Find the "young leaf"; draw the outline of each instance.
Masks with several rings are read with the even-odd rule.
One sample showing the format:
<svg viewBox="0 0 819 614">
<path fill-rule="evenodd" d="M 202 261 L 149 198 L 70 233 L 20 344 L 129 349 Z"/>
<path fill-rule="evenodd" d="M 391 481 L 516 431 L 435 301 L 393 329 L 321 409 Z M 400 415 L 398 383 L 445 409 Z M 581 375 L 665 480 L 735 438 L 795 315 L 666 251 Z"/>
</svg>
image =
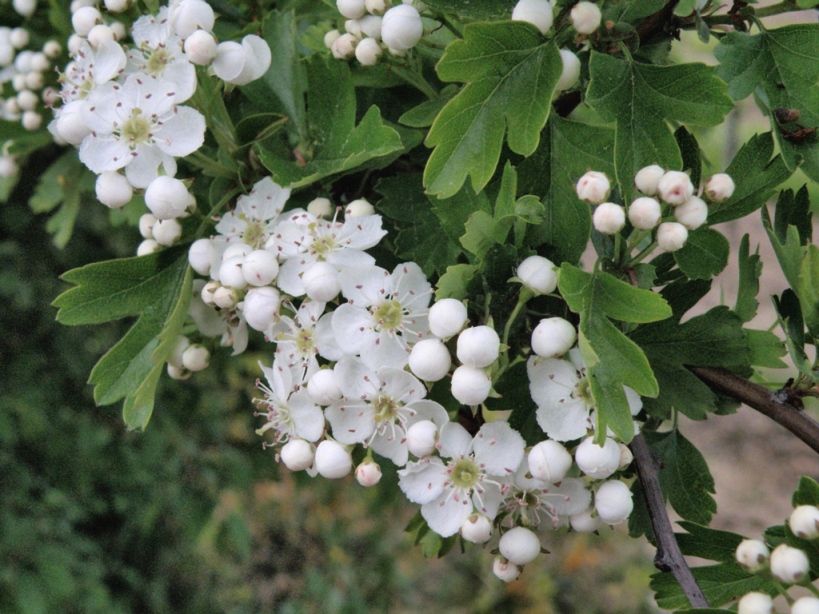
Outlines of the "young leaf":
<svg viewBox="0 0 819 614">
<path fill-rule="evenodd" d="M 692 568 L 693 575 L 709 604 L 716 607 L 726 604 L 749 592 L 758 591 L 776 595 L 777 591 L 773 583 L 760 575 L 753 575 L 742 569 L 736 562 L 728 562 L 715 565 Z M 671 573 L 657 573 L 652 576 L 650 585 L 655 594 L 657 605 L 661 608 L 669 610 L 684 609 L 688 610 L 690 603 L 679 584 Z"/>
<path fill-rule="evenodd" d="M 758 307 L 758 302 L 756 298 L 759 292 L 759 279 L 762 269 L 758 247 L 753 255 L 749 255 L 749 235 L 745 234 L 741 241 L 738 254 L 738 284 L 737 299 L 734 310 L 744 322 L 748 322 L 755 317 Z"/>
<path fill-rule="evenodd" d="M 795 508 L 800 505 L 810 505 L 819 506 L 819 484 L 813 479 L 806 476 L 802 476 L 792 498 L 792 504 Z"/>
<path fill-rule="evenodd" d="M 710 279 L 724 269 L 727 264 L 730 248 L 728 240 L 719 232 L 711 228 L 702 227 L 690 232 L 687 240 L 683 248 L 673 252 L 675 260 L 680 268 L 689 279 Z"/>
<path fill-rule="evenodd" d="M 429 7 L 441 12 L 450 13 L 474 19 L 484 20 L 508 18 L 518 0 L 492 0 L 492 2 L 475 2 L 472 0 L 432 0 L 424 3 Z"/>
<path fill-rule="evenodd" d="M 462 301 L 467 295 L 467 287 L 476 273 L 478 269 L 477 265 L 467 264 L 448 265 L 445 272 L 439 279 L 436 285 L 436 300 L 440 300 L 444 298 L 455 298 Z"/>
<path fill-rule="evenodd" d="M 805 324 L 814 338 L 819 338 L 819 248 L 813 244 L 806 245 L 806 250 L 798 278 L 798 292 Z"/>
<path fill-rule="evenodd" d="M 427 163 L 424 174 L 424 184 L 429 192 L 443 199 L 454 195 L 470 175 L 474 191 L 481 191 L 491 179 L 499 160 L 504 134 L 508 128 L 508 146 L 516 153 L 529 156 L 537 147 L 542 129 L 549 115 L 553 90 L 562 72 L 562 63 L 555 43 L 544 42 L 539 32 L 530 24 L 519 22 L 472 23 L 464 29 L 464 39 L 453 42 L 437 65 L 438 76 L 444 81 L 467 83 L 463 89 L 443 109 L 431 127 L 425 144 L 435 148 Z"/>
<path fill-rule="evenodd" d="M 802 264 L 803 252 L 798 230 L 795 226 L 788 226 L 785 235 L 783 242 L 774 230 L 767 209 L 763 207 L 762 212 L 763 225 L 769 238 L 783 273 L 791 288 L 798 291 L 799 285 L 799 276 Z"/>
<path fill-rule="evenodd" d="M 700 558 L 722 562 L 735 562 L 735 554 L 737 546 L 745 539 L 742 535 L 714 529 L 696 523 L 683 520 L 677 523 L 688 533 L 676 533 L 676 538 L 682 552 L 685 556 L 695 556 Z"/>
</svg>

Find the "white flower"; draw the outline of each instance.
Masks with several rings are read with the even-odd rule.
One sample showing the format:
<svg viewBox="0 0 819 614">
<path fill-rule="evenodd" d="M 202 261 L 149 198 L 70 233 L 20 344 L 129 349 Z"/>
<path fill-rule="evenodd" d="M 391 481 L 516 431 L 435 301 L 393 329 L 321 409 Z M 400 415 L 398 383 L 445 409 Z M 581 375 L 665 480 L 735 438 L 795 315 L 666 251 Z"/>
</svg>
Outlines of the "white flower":
<svg viewBox="0 0 819 614">
<path fill-rule="evenodd" d="M 299 384 L 308 380 L 320 368 L 317 359 L 318 351 L 316 326 L 325 308 L 324 302 L 306 300 L 301 303 L 293 318 L 281 315 L 279 324 L 275 328 L 273 339 L 276 343 L 276 357 L 294 371 L 296 382 Z"/>
<path fill-rule="evenodd" d="M 512 525 L 522 523 L 528 526 L 538 526 L 547 521 L 552 529 L 556 529 L 562 522 L 567 525 L 569 517 L 587 510 L 591 503 L 591 493 L 586 487 L 585 480 L 578 478 L 561 478 L 560 487 L 534 477 L 526 477 L 531 471 L 528 459 L 524 458 L 514 475 L 512 487 L 508 490 L 503 502 L 503 507 L 507 513 L 508 522 Z"/>
<path fill-rule="evenodd" d="M 410 262 L 397 265 L 392 274 L 378 266 L 362 269 L 351 268 L 343 270 L 340 275 L 342 294 L 349 300 L 333 312 L 332 327 L 339 345 L 347 354 L 359 354 L 366 365 L 374 370 L 384 367 L 402 368 L 407 364 L 411 345 L 428 334 L 427 309 L 431 294 L 431 286 L 417 264 Z"/>
<path fill-rule="evenodd" d="M 286 442 L 298 438 L 310 442 L 315 442 L 323 435 L 325 421 L 321 408 L 312 401 L 304 389 L 299 389 L 294 392 L 294 384 L 291 369 L 275 360 L 271 368 L 259 364 L 267 380 L 267 385 L 258 382 L 257 386 L 264 394 L 264 398 L 254 400 L 260 409 L 259 414 L 266 418 L 266 423 L 255 432 L 260 435 L 269 430 L 273 430 L 275 435 L 275 443 Z"/>
<path fill-rule="evenodd" d="M 446 463 L 436 456 L 408 463 L 407 467 L 399 471 L 399 485 L 410 501 L 422 505 L 421 513 L 431 529 L 443 537 L 454 535 L 474 511 L 479 511 L 491 519 L 495 518 L 504 493 L 509 487 L 508 482 L 524 458 L 524 440 L 504 420 L 484 424 L 473 439 L 463 427 L 456 423 L 449 422 L 441 430 L 440 444 L 441 456 L 451 459 Z"/>
<path fill-rule="evenodd" d="M 183 39 L 187 38 L 199 29 L 209 32 L 213 29 L 215 18 L 214 12 L 211 6 L 203 0 L 174 0 L 170 5 L 167 14 L 168 22 L 173 32 Z"/>
<path fill-rule="evenodd" d="M 406 465 L 408 454 L 406 431 L 414 423 L 424 420 L 430 421 L 440 427 L 448 421 L 447 413 L 442 406 L 433 401 L 425 400 L 426 388 L 420 381 L 404 370 L 389 368 L 373 371 L 355 358 L 345 358 L 337 363 L 334 369 L 337 382 L 344 396 L 325 410 L 335 439 L 344 444 L 366 443 L 377 453 L 391 460 L 398 466 Z"/>
<path fill-rule="evenodd" d="M 117 78 L 126 66 L 126 54 L 120 45 L 113 41 L 104 41 L 94 48 L 83 40 L 73 58 L 60 76 L 62 87 L 60 94 L 65 104 L 75 100 L 84 100 L 95 88 Z"/>
<path fill-rule="evenodd" d="M 161 164 L 169 177 L 176 174 L 176 157 L 186 156 L 199 148 L 204 141 L 205 119 L 196 109 L 175 105 L 175 84 L 166 81 L 151 78 L 141 74 L 132 74 L 123 85 L 108 83 L 94 90 L 83 110 L 83 119 L 92 132 L 82 142 L 79 153 L 81 161 L 95 173 L 125 169 L 125 175 L 134 187 L 146 188 L 157 175 Z"/>
<path fill-rule="evenodd" d="M 279 217 L 290 195 L 291 190 L 277 185 L 270 177 L 266 177 L 254 184 L 250 194 L 239 196 L 235 209 L 225 214 L 215 228 L 218 234 L 214 239 L 232 244 L 242 242 L 256 249 L 261 249 L 272 235 L 279 221 Z"/>
</svg>

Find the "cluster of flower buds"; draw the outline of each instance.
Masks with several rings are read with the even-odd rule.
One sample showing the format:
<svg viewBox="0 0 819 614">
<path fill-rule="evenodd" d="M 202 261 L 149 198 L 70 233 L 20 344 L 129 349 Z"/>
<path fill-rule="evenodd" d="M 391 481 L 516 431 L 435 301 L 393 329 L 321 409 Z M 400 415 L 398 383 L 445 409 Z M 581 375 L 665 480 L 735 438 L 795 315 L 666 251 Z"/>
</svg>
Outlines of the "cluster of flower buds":
<svg viewBox="0 0 819 614">
<path fill-rule="evenodd" d="M 682 248 L 687 240 L 689 230 L 695 230 L 707 221 L 708 205 L 701 195 L 714 203 L 725 202 L 734 192 L 734 182 L 726 173 L 715 174 L 708 180 L 698 196 L 688 174 L 680 171 L 666 170 L 656 164 L 640 169 L 635 177 L 634 186 L 643 195 L 634 199 L 626 210 L 623 206 L 607 201 L 611 190 L 610 181 L 603 172 L 588 171 L 576 184 L 576 193 L 580 199 L 596 206 L 593 215 L 594 228 L 603 234 L 612 235 L 619 233 L 626 226 L 626 218 L 637 231 L 646 231 L 656 229 L 656 243 L 663 251 L 672 252 Z M 665 210 L 660 200 L 669 206 Z M 668 208 L 673 212 L 673 222 Z"/>
<path fill-rule="evenodd" d="M 420 41 L 424 33 L 424 25 L 420 14 L 427 9 L 422 2 L 410 0 L 394 3 L 390 0 L 337 0 L 337 9 L 346 20 L 344 24 L 344 33 L 335 28 L 325 35 L 324 42 L 335 58 L 345 60 L 355 57 L 361 65 L 374 66 L 386 48 L 394 56 L 403 56 Z"/>
</svg>

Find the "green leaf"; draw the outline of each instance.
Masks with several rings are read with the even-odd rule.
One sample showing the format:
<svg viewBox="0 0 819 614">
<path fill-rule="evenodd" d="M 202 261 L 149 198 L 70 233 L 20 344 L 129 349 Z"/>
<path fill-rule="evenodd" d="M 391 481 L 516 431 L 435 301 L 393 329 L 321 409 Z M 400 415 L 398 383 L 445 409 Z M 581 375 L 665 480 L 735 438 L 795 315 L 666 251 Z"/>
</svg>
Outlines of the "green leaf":
<svg viewBox="0 0 819 614">
<path fill-rule="evenodd" d="M 777 590 L 772 583 L 760 575 L 751 575 L 733 561 L 711 566 L 693 567 L 692 572 L 706 599 L 713 606 L 717 607 L 728 603 L 740 596 L 753 591 L 760 591 L 775 595 Z M 672 573 L 653 574 L 650 586 L 655 592 L 655 599 L 660 608 L 669 610 L 688 609 L 691 605 Z"/>
<path fill-rule="evenodd" d="M 682 552 L 686 556 L 695 556 L 700 558 L 722 562 L 735 562 L 735 554 L 737 546 L 745 539 L 742 535 L 714 529 L 689 521 L 678 521 L 678 525 L 688 533 L 675 533 L 676 538 Z"/>
<path fill-rule="evenodd" d="M 798 293 L 802 309 L 803 319 L 809 331 L 814 338 L 819 338 L 819 248 L 813 244 L 806 245 L 806 250 L 798 278 Z"/>
<path fill-rule="evenodd" d="M 466 184 L 456 195 L 443 201 L 430 195 L 429 199 L 433 206 L 433 211 L 438 218 L 443 229 L 453 242 L 460 245 L 460 239 L 465 231 L 465 226 L 470 215 L 477 211 L 483 211 L 491 215 L 492 207 L 485 192 L 476 193 Z"/>
<path fill-rule="evenodd" d="M 614 177 L 613 157 L 614 147 L 614 131 L 606 128 L 563 119 L 554 114 L 550 118 L 537 151 L 519 165 L 519 191 L 540 196 L 545 206 L 545 218 L 543 223 L 530 229 L 527 242 L 534 247 L 546 244 L 544 255 L 557 263 L 565 261 L 576 263 L 585 250 L 591 230 L 591 213 L 589 205 L 578 198 L 573 185 L 590 167 Z"/>
<path fill-rule="evenodd" d="M 467 298 L 467 287 L 479 268 L 475 265 L 469 264 L 458 264 L 456 265 L 448 266 L 445 273 L 439 279 L 436 285 L 436 300 L 440 300 L 444 298 L 454 298 L 460 300 Z"/>
<path fill-rule="evenodd" d="M 689 233 L 688 238 L 683 248 L 673 252 L 675 260 L 680 268 L 689 279 L 710 279 L 722 271 L 727 264 L 730 248 L 728 240 L 718 231 L 705 227 L 701 227 Z"/>
<path fill-rule="evenodd" d="M 712 203 L 709 207 L 709 224 L 715 224 L 744 217 L 763 206 L 773 193 L 775 188 L 790 177 L 790 173 L 780 155 L 771 160 L 774 148 L 773 140 L 769 132 L 751 138 L 734 157 L 725 172 L 731 176 L 739 179 L 733 196 L 723 203 Z"/>
<path fill-rule="evenodd" d="M 792 498 L 792 504 L 795 508 L 800 505 L 810 505 L 819 506 L 819 484 L 813 479 L 806 476 L 801 476 L 798 486 Z"/>
<path fill-rule="evenodd" d="M 529 380 L 527 372 L 527 366 L 525 362 L 519 362 L 505 371 L 499 381 L 492 386 L 501 398 L 488 398 L 485 403 L 490 410 L 496 411 L 511 410 L 509 418 L 509 425 L 520 433 L 528 445 L 534 445 L 545 437 L 536 420 L 536 413 L 537 407 L 531 397 L 529 390 Z"/>
<path fill-rule="evenodd" d="M 700 64 L 682 64 L 663 66 L 635 63 L 592 51 L 590 66 L 591 80 L 585 101 L 607 119 L 615 122 L 615 148 L 616 176 L 622 193 L 630 200 L 634 177 L 641 168 L 653 164 L 673 169 L 682 169 L 682 160 L 679 148 L 666 122 L 670 120 L 707 126 L 720 124 L 734 105 L 726 94 L 726 84 L 716 76 L 713 68 Z"/>
<path fill-rule="evenodd" d="M 384 123 L 377 106 L 370 107 L 359 124 L 355 126 L 356 106 L 355 94 L 348 66 L 331 58 L 316 55 L 307 60 L 308 80 L 308 105 L 307 118 L 311 139 L 302 152 L 303 162 L 284 159 L 276 149 L 264 143 L 256 144 L 256 150 L 262 163 L 270 170 L 274 180 L 281 185 L 293 187 L 308 185 L 326 177 L 358 168 L 368 162 L 404 150 L 404 145 L 398 132 Z"/>
<path fill-rule="evenodd" d="M 775 368 L 787 368 L 787 364 L 779 359 L 787 353 L 785 345 L 781 339 L 772 332 L 764 330 L 745 329 L 746 339 L 750 353 L 750 364 L 758 367 Z"/>
<path fill-rule="evenodd" d="M 780 326 L 785 333 L 785 341 L 789 356 L 801 374 L 810 381 L 816 381 L 811 362 L 808 358 L 804 348 L 805 340 L 804 323 L 799 300 L 795 292 L 787 288 L 780 297 L 774 296 L 774 303 L 778 313 Z"/>
<path fill-rule="evenodd" d="M 404 125 L 415 128 L 423 128 L 431 126 L 439 113 L 449 100 L 449 98 L 443 96 L 436 99 L 425 101 L 409 110 L 399 117 L 398 122 Z"/>
<path fill-rule="evenodd" d="M 124 398 L 123 413 L 126 424 L 131 428 L 145 428 L 152 412 L 156 387 L 175 340 L 185 320 L 191 295 L 192 274 L 187 262 L 187 246 L 162 251 L 148 256 L 96 263 L 67 272 L 62 278 L 76 286 L 57 297 L 53 304 L 59 308 L 57 319 L 62 323 L 71 325 L 99 323 L 129 316 L 139 316 L 138 320 L 123 338 L 100 359 L 91 374 L 89 382 L 95 385 L 94 396 L 98 404 L 109 404 Z"/>
<path fill-rule="evenodd" d="M 756 317 L 758 306 L 757 296 L 759 292 L 759 279 L 762 269 L 762 265 L 760 261 L 758 245 L 754 255 L 749 254 L 749 235 L 745 234 L 741 241 L 738 254 L 738 282 L 737 299 L 734 310 L 745 323 Z"/>
<path fill-rule="evenodd" d="M 74 150 L 65 153 L 59 158 L 40 176 L 33 195 L 28 204 L 35 213 L 45 213 L 60 207 L 49 219 L 46 224 L 46 230 L 53 235 L 54 244 L 59 248 L 64 248 L 72 234 L 75 221 L 79 212 L 82 192 L 93 192 L 93 176 L 79 160 Z"/>
<path fill-rule="evenodd" d="M 597 434 L 595 440 L 599 446 L 604 441 L 609 428 L 623 442 L 629 443 L 634 435 L 634 424 L 623 386 L 624 382 L 618 380 L 617 374 L 604 366 L 598 365 L 588 370 L 589 383 L 596 410 L 596 424 Z M 649 369 L 646 361 L 645 369 Z"/>
<path fill-rule="evenodd" d="M 702 165 L 700 149 L 696 138 L 683 126 L 681 126 L 673 133 L 679 147 L 682 158 L 682 170 L 690 172 L 691 180 L 694 186 L 700 186 Z"/>
<path fill-rule="evenodd" d="M 643 348 L 649 361 L 652 370 L 658 382 L 660 393 L 656 398 L 645 398 L 643 402 L 645 410 L 650 416 L 661 419 L 672 419 L 672 409 L 676 410 L 693 420 L 706 420 L 708 412 L 718 412 L 717 400 L 715 395 L 708 386 L 701 381 L 672 356 L 667 356 L 663 353 L 654 351 L 648 348 Z"/>
<path fill-rule="evenodd" d="M 494 244 L 503 244 L 511 225 L 511 220 L 498 221 L 486 212 L 478 211 L 471 215 L 465 226 L 466 231 L 459 241 L 466 250 L 475 255 L 478 259 L 482 259 Z"/>
<path fill-rule="evenodd" d="M 799 287 L 799 277 L 801 270 L 804 251 L 801 244 L 798 229 L 794 226 L 788 226 L 785 235 L 784 241 L 780 241 L 779 237 L 773 228 L 767 209 L 763 207 L 762 214 L 763 226 L 767 233 L 785 278 L 790 286 L 796 291 Z"/>
<path fill-rule="evenodd" d="M 425 3 L 428 7 L 444 13 L 450 13 L 464 17 L 475 19 L 486 20 L 508 19 L 511 15 L 512 10 L 518 0 L 493 0 L 490 2 L 476 2 L 473 0 L 432 0 Z"/>
<path fill-rule="evenodd" d="M 774 209 L 774 220 L 773 227 L 777 237 L 783 242 L 786 240 L 788 226 L 795 226 L 798 231 L 800 243 L 804 245 L 812 242 L 812 216 L 807 186 L 803 185 L 795 195 L 791 189 L 781 191 Z"/>
<path fill-rule="evenodd" d="M 464 29 L 464 39 L 453 41 L 437 65 L 438 77 L 444 81 L 466 83 L 462 90 L 442 110 L 431 127 L 425 144 L 435 148 L 425 167 L 424 184 L 429 192 L 444 198 L 454 195 L 470 175 L 474 191 L 481 191 L 493 176 L 500 155 L 504 134 L 508 128 L 507 142 L 511 150 L 522 155 L 530 155 L 537 147 L 541 132 L 550 114 L 552 92 L 562 72 L 562 63 L 556 45 L 544 41 L 538 30 L 529 24 L 520 22 L 472 23 Z"/>
</svg>

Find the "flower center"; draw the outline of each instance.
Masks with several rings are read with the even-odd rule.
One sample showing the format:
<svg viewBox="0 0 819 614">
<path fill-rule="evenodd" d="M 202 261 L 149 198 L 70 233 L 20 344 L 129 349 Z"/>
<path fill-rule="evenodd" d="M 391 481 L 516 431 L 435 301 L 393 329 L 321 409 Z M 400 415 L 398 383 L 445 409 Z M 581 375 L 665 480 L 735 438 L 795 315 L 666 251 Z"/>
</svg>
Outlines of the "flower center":
<svg viewBox="0 0 819 614">
<path fill-rule="evenodd" d="M 162 48 L 158 48 L 151 53 L 146 65 L 147 71 L 150 74 L 155 76 L 162 74 L 169 62 L 169 55 L 166 49 Z"/>
<path fill-rule="evenodd" d="M 128 141 L 131 149 L 149 140 L 152 123 L 142 112 L 139 108 L 134 108 L 130 118 L 124 122 L 121 131 L 121 136 Z"/>
<path fill-rule="evenodd" d="M 391 398 L 385 395 L 379 395 L 372 404 L 375 414 L 375 419 L 376 423 L 379 423 L 393 420 L 397 415 L 400 407 L 398 403 Z"/>
<path fill-rule="evenodd" d="M 257 220 L 249 220 L 245 214 L 240 214 L 238 217 L 246 222 L 247 224 L 243 234 L 243 242 L 257 249 L 262 249 L 267 238 L 266 233 L 266 225 L 263 221 Z"/>
<path fill-rule="evenodd" d="M 402 306 L 400 302 L 396 300 L 390 300 L 383 302 L 376 307 L 372 314 L 377 326 L 382 330 L 394 330 L 402 324 L 404 315 Z"/>
<path fill-rule="evenodd" d="M 310 248 L 313 254 L 317 254 L 321 260 L 325 259 L 326 255 L 335 249 L 336 247 L 335 237 L 331 236 L 325 236 L 317 237 L 313 242 Z"/>
<path fill-rule="evenodd" d="M 296 348 L 302 357 L 310 357 L 314 352 L 314 347 L 312 331 L 308 330 L 301 330 L 295 337 Z"/>
<path fill-rule="evenodd" d="M 477 484 L 482 474 L 476 463 L 471 458 L 462 458 L 454 463 L 451 474 L 452 483 L 456 487 L 462 489 L 471 489 Z"/>
<path fill-rule="evenodd" d="M 594 402 L 590 388 L 590 383 L 587 377 L 584 377 L 580 379 L 575 390 L 572 394 L 572 398 L 580 398 L 590 407 L 594 407 Z"/>
</svg>

